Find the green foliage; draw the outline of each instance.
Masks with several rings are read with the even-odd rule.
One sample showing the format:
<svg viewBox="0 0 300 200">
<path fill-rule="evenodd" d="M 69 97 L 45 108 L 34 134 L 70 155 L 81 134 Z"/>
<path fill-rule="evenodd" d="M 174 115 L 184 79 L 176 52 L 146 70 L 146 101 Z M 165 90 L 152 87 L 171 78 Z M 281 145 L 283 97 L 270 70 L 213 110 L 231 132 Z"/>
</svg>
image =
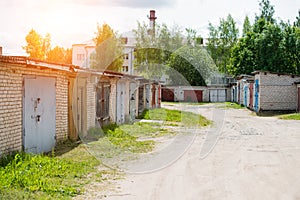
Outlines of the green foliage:
<svg viewBox="0 0 300 200">
<path fill-rule="evenodd" d="M 237 40 L 238 40 L 239 32 L 238 28 L 236 27 L 236 23 L 230 14 L 229 14 L 226 19 L 220 19 L 220 21 L 218 26 L 213 26 L 210 22 L 208 27 L 209 31 L 209 35 L 207 47 L 209 53 L 216 64 L 220 72 L 228 73 L 228 69 L 231 51 L 232 47 L 236 44 Z"/>
<path fill-rule="evenodd" d="M 268 0 L 261 0 L 259 4 L 261 13 L 259 17 L 259 18 L 263 18 L 264 19 L 268 22 L 273 23 L 277 22 L 276 21 L 273 16 L 274 16 L 275 10 L 274 11 L 274 6 L 270 4 L 270 1 Z"/>
<path fill-rule="evenodd" d="M 197 85 L 205 85 L 202 72 L 206 75 L 215 66 L 212 60 L 208 58 L 209 56 L 203 48 L 199 48 L 199 40 L 201 42 L 201 38 L 194 29 L 186 28 L 186 42 L 184 39 L 183 31 L 176 26 L 169 28 L 164 24 L 161 25 L 157 24 L 155 30 L 155 38 L 152 34 L 148 34 L 148 26 L 144 23 L 138 23 L 138 28 L 134 30 L 136 39 L 135 66 L 137 73 L 145 77 L 159 80 L 163 75 L 167 74 L 171 81 L 167 84 Z"/>
<path fill-rule="evenodd" d="M 296 18 L 295 23 L 294 21 L 294 26 L 300 28 L 300 8 L 298 11 L 298 16 Z"/>
<path fill-rule="evenodd" d="M 282 115 L 279 117 L 280 119 L 289 120 L 300 120 L 300 113 L 293 113 L 295 114 L 290 114 Z"/>
<path fill-rule="evenodd" d="M 113 130 L 108 130 L 106 134 L 107 134 L 109 141 L 115 145 L 123 149 L 129 150 L 134 153 L 142 153 L 147 152 L 152 150 L 154 146 L 154 141 L 150 140 L 142 141 L 137 141 L 137 137 L 131 135 L 120 128 L 117 128 Z"/>
<path fill-rule="evenodd" d="M 161 24 L 163 25 L 156 24 L 155 29 L 155 37 L 151 34 L 148 33 L 152 31 L 150 31 L 145 23 L 138 22 L 138 27 L 134 31 L 136 40 L 135 63 L 135 69 L 138 74 L 142 75 L 147 78 L 155 79 L 159 79 L 164 74 L 166 69 L 165 66 L 167 63 L 172 52 L 179 48 L 183 43 L 183 39 L 180 28 L 175 26 L 171 29 L 168 28 L 166 24 Z"/>
<path fill-rule="evenodd" d="M 283 73 L 300 74 L 300 58 L 299 60 L 300 52 L 300 28 L 294 25 L 295 26 L 282 22 L 278 25 L 273 17 L 274 12 L 274 7 L 270 5 L 269 0 L 263 0 L 260 2 L 261 10 L 261 14 L 257 16 L 254 24 L 252 30 L 247 32 L 234 46 L 231 53 L 230 64 L 228 68 L 229 73 L 233 75 L 248 74 L 256 70 L 262 70 Z"/>
<path fill-rule="evenodd" d="M 157 109 L 149 110 L 146 111 L 142 114 L 144 119 L 153 120 L 163 120 L 169 122 L 179 122 L 183 124 L 181 125 L 188 126 L 206 126 L 211 124 L 211 121 L 200 115 L 199 115 L 189 112 L 177 110 L 172 110 L 161 108 Z"/>
<path fill-rule="evenodd" d="M 248 32 L 251 32 L 252 28 L 251 24 L 249 20 L 249 18 L 250 17 L 246 16 L 243 24 L 243 32 L 242 36 L 245 37 Z"/>
<path fill-rule="evenodd" d="M 222 105 L 221 108 L 228 108 L 237 109 L 241 109 L 246 108 L 244 106 L 233 102 L 225 102 L 225 105 Z"/>
<path fill-rule="evenodd" d="M 94 170 L 94 164 L 87 162 L 77 162 L 64 159 L 56 158 L 43 155 L 35 155 L 23 153 L 18 153 L 13 156 L 9 156 L 9 160 L 4 158 L 5 161 L 2 160 L 0 170 L 0 197 L 9 197 L 12 195 L 7 194 L 8 190 L 15 190 L 21 194 L 17 195 L 33 196 L 32 198 L 39 195 L 58 198 L 64 198 L 82 193 L 82 186 L 78 180 L 84 179 L 88 173 Z"/>
<path fill-rule="evenodd" d="M 97 31 L 94 40 L 96 47 L 95 52 L 91 54 L 91 64 L 92 68 L 97 69 L 105 70 L 106 69 L 115 71 L 119 71 L 122 66 L 123 62 L 123 56 L 121 43 L 121 39 L 117 34 L 108 24 L 104 23 L 101 27 L 98 23 L 97 27 Z"/>
<path fill-rule="evenodd" d="M 201 47 L 184 46 L 171 54 L 168 65 L 169 66 L 168 71 L 170 81 L 169 85 L 185 85 L 202 86 L 206 86 L 206 79 L 210 77 L 213 72 L 217 71 L 216 67 L 213 61 L 205 49 Z"/>
</svg>

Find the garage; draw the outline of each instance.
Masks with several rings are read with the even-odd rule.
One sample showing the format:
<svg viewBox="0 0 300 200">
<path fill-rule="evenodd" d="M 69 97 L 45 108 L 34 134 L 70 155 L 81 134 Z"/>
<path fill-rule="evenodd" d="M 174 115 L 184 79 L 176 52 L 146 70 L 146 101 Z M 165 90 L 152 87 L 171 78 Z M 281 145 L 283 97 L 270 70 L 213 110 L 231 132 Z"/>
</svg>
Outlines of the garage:
<svg viewBox="0 0 300 200">
<path fill-rule="evenodd" d="M 173 102 L 174 100 L 174 89 L 164 88 L 162 88 L 162 101 L 164 101 Z"/>
<path fill-rule="evenodd" d="M 209 101 L 212 102 L 226 102 L 226 89 L 210 89 L 209 92 Z"/>
<path fill-rule="evenodd" d="M 184 101 L 187 102 L 202 102 L 203 100 L 203 91 L 201 90 L 184 90 Z"/>
</svg>

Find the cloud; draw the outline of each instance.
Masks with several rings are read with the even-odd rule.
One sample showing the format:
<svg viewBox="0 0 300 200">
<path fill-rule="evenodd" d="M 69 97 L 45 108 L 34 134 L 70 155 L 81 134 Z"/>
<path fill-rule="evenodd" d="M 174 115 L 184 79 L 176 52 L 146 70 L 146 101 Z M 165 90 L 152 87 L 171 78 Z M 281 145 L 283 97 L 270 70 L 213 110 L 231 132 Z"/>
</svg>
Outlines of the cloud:
<svg viewBox="0 0 300 200">
<path fill-rule="evenodd" d="M 169 7 L 173 7 L 176 3 L 176 1 L 166 0 L 121 0 L 70 0 L 73 2 L 78 3 L 82 5 L 91 6 L 114 6 L 119 7 L 138 8 L 156 8 Z"/>
</svg>

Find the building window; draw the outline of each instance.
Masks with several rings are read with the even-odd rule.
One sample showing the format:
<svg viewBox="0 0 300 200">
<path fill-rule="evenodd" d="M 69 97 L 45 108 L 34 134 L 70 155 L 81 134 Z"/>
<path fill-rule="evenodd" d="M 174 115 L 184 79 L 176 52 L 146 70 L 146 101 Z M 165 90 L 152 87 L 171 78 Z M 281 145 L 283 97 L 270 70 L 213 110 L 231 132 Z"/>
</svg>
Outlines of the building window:
<svg viewBox="0 0 300 200">
<path fill-rule="evenodd" d="M 125 60 L 128 60 L 129 59 L 129 55 L 127 54 L 125 54 L 124 57 Z"/>
<path fill-rule="evenodd" d="M 123 37 L 122 39 L 122 43 L 125 44 L 129 43 L 128 42 L 128 38 L 127 37 Z"/>
<path fill-rule="evenodd" d="M 83 54 L 77 54 L 77 60 L 84 60 L 85 59 L 85 55 Z"/>
<path fill-rule="evenodd" d="M 128 72 L 128 66 L 123 66 L 123 72 Z"/>
</svg>

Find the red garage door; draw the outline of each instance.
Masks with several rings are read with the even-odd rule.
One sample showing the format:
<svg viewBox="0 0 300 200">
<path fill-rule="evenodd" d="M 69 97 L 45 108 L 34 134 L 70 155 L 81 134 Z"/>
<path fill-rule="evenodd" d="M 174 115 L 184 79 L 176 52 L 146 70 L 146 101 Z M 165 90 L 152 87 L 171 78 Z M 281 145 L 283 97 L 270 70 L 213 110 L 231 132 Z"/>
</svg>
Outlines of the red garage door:
<svg viewBox="0 0 300 200">
<path fill-rule="evenodd" d="M 203 100 L 203 91 L 201 90 L 184 90 L 184 101 L 187 102 L 202 102 Z"/>
<path fill-rule="evenodd" d="M 174 89 L 163 88 L 161 89 L 162 95 L 162 101 L 166 101 L 173 102 L 174 100 Z"/>
</svg>

